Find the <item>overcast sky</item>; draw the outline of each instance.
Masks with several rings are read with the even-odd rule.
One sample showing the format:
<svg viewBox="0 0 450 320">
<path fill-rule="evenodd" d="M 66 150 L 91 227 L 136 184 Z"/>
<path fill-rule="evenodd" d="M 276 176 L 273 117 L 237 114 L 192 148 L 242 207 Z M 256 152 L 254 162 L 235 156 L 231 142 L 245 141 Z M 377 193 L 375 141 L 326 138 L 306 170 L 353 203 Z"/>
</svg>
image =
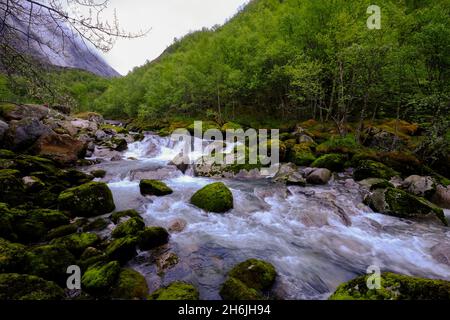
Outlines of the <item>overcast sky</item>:
<svg viewBox="0 0 450 320">
<path fill-rule="evenodd" d="M 123 75 L 127 74 L 133 67 L 143 65 L 146 61 L 155 59 L 172 43 L 175 37 L 179 38 L 191 31 L 199 30 L 203 27 L 211 27 L 217 24 L 222 24 L 229 18 L 234 15 L 241 6 L 249 1 L 246 0 L 110 0 L 110 8 L 116 8 L 120 26 L 129 32 L 144 30 L 151 28 L 150 34 L 142 38 L 130 40 L 120 39 L 109 53 L 105 54 L 105 58 L 113 68 Z"/>
</svg>

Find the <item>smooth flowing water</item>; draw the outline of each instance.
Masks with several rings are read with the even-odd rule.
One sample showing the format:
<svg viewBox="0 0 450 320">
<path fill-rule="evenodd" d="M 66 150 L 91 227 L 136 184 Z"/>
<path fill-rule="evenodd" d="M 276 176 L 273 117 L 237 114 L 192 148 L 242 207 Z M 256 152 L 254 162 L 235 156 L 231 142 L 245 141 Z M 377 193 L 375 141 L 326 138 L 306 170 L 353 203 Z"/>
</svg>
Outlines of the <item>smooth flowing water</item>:
<svg viewBox="0 0 450 320">
<path fill-rule="evenodd" d="M 131 144 L 123 155 L 125 160 L 114 162 L 106 161 L 93 167 L 107 170 L 108 174 L 103 180 L 109 184 L 114 196 L 117 210 L 136 209 L 142 213 L 147 225 L 155 225 L 168 228 L 176 219 L 181 219 L 188 223 L 182 232 L 172 233 L 168 247 L 154 252 L 143 252 L 129 265 L 145 275 L 152 290 L 176 280 L 184 280 L 198 286 L 202 299 L 220 299 L 218 292 L 229 270 L 236 264 L 250 258 L 258 258 L 271 262 L 276 268 L 279 276 L 274 290 L 277 296 L 286 299 L 326 299 L 340 284 L 366 272 L 370 265 L 380 266 L 381 270 L 431 278 L 450 279 L 450 229 L 433 222 L 410 221 L 374 213 L 362 204 L 363 196 L 358 184 L 344 176 L 331 182 L 328 186 L 288 187 L 273 183 L 269 179 L 251 180 L 222 180 L 233 192 L 235 208 L 226 214 L 207 213 L 190 204 L 189 199 L 198 189 L 216 180 L 192 176 L 189 171 L 184 174 L 168 164 L 180 151 L 180 147 L 168 139 L 148 134 L 144 141 Z M 164 197 L 142 197 L 139 191 L 139 180 L 145 178 L 162 180 L 174 190 L 174 194 Z M 162 274 L 158 273 L 154 262 L 161 250 L 175 252 L 179 258 L 179 263 Z"/>
</svg>

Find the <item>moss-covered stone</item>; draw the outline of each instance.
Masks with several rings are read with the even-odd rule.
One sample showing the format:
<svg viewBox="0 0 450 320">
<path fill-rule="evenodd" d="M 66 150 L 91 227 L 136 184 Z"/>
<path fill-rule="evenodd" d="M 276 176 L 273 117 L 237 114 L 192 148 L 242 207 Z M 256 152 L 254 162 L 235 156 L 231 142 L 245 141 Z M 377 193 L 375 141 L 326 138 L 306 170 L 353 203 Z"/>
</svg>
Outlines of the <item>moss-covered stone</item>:
<svg viewBox="0 0 450 320">
<path fill-rule="evenodd" d="M 169 242 L 169 234 L 165 228 L 159 227 L 146 227 L 143 232 L 141 232 L 139 239 L 139 249 L 146 251 L 165 244 Z"/>
<path fill-rule="evenodd" d="M 376 189 L 365 201 L 374 211 L 389 215 L 406 218 L 422 217 L 432 215 L 436 216 L 444 225 L 449 225 L 442 209 L 425 199 L 408 193 L 402 190 L 393 188 L 388 188 L 384 189 Z"/>
<path fill-rule="evenodd" d="M 388 187 L 394 188 L 394 185 L 388 181 L 384 179 L 376 178 L 367 178 L 369 179 L 365 179 L 359 182 L 361 185 L 367 188 L 372 191 L 378 189 L 383 189 L 390 188 Z"/>
<path fill-rule="evenodd" d="M 356 141 L 355 137 L 352 135 L 348 135 L 344 137 L 338 136 L 333 136 L 328 140 L 317 146 L 316 151 L 319 154 L 328 154 L 332 153 L 343 154 L 354 154 L 358 152 L 361 148 L 361 147 Z"/>
<path fill-rule="evenodd" d="M 99 169 L 97 170 L 95 170 L 91 171 L 91 174 L 96 178 L 103 178 L 105 177 L 107 172 L 105 170 Z"/>
<path fill-rule="evenodd" d="M 14 273 L 5 273 L 0 275 L 0 300 L 62 300 L 64 297 L 64 291 L 54 283 L 32 275 L 26 275 Z"/>
<path fill-rule="evenodd" d="M 360 181 L 369 178 L 379 178 L 389 180 L 395 176 L 399 176 L 400 174 L 394 170 L 379 162 L 368 160 L 363 160 L 365 161 L 360 161 L 358 167 L 354 171 L 353 177 L 354 175 L 355 180 Z"/>
<path fill-rule="evenodd" d="M 149 289 L 145 277 L 138 272 L 132 269 L 125 268 L 121 270 L 116 286 L 115 285 L 111 294 L 112 298 L 116 299 L 129 300 L 141 299 L 142 300 L 146 298 L 148 294 Z"/>
<path fill-rule="evenodd" d="M 97 182 L 92 182 L 66 190 L 59 195 L 58 202 L 60 210 L 70 211 L 74 216 L 91 217 L 109 213 L 115 209 L 115 205 L 113 199 L 112 192 L 105 183 Z"/>
<path fill-rule="evenodd" d="M 81 279 L 82 287 L 85 291 L 93 295 L 97 296 L 101 296 L 106 294 L 111 291 L 117 280 L 121 269 L 118 261 L 112 261 L 108 263 L 98 263 L 90 267 L 84 274 Z"/>
<path fill-rule="evenodd" d="M 391 273 L 383 273 L 381 276 L 381 289 L 368 289 L 367 282 L 369 275 L 362 276 L 352 280 L 339 286 L 333 295 L 328 299 L 333 300 L 450 300 L 450 282 L 442 280 L 434 280 L 408 276 Z"/>
<path fill-rule="evenodd" d="M 4 239 L 0 238 L 0 273 L 17 272 L 22 271 L 26 261 L 26 248 L 24 245 L 10 242 Z"/>
<path fill-rule="evenodd" d="M 20 171 L 11 169 L 4 169 L 0 171 L 0 202 L 4 202 L 13 205 L 18 205 L 22 203 L 26 197 L 26 191 L 24 186 L 20 177 L 21 174 Z"/>
<path fill-rule="evenodd" d="M 107 262 L 107 257 L 105 253 L 98 249 L 93 247 L 89 247 L 85 249 L 77 263 L 80 267 L 82 270 L 86 270 L 93 265 L 98 263 L 101 262 Z"/>
<path fill-rule="evenodd" d="M 170 188 L 163 182 L 156 180 L 141 180 L 140 183 L 140 190 L 142 195 L 164 196 L 167 195 L 174 193 L 172 192 L 174 191 Z"/>
<path fill-rule="evenodd" d="M 132 210 L 127 210 L 113 213 L 110 217 L 111 221 L 116 224 L 121 220 L 119 219 L 126 217 L 135 218 L 139 218 L 140 216 L 140 215 L 136 210 L 130 209 Z"/>
<path fill-rule="evenodd" d="M 76 256 L 80 256 L 86 248 L 94 246 L 100 242 L 100 239 L 98 235 L 94 233 L 78 233 L 54 239 L 49 243 L 51 244 L 66 248 L 68 250 Z"/>
<path fill-rule="evenodd" d="M 242 126 L 240 124 L 232 122 L 228 122 L 224 124 L 221 129 L 224 133 L 225 132 L 228 130 L 237 130 L 242 129 Z"/>
<path fill-rule="evenodd" d="M 301 144 L 297 144 L 295 145 L 288 151 L 286 160 L 295 164 L 299 166 L 309 166 L 316 158 L 311 149 L 309 144 L 307 143 L 303 143 Z"/>
<path fill-rule="evenodd" d="M 55 282 L 64 286 L 67 278 L 67 267 L 75 264 L 75 257 L 66 249 L 62 247 L 54 245 L 45 245 L 32 248 L 27 252 L 27 266 L 24 273 L 35 275 Z"/>
<path fill-rule="evenodd" d="M 339 154 L 327 154 L 318 158 L 313 162 L 311 166 L 313 167 L 320 168 L 324 168 L 328 169 L 332 171 L 340 172 L 344 170 L 345 164 L 347 159 L 346 156 Z"/>
<path fill-rule="evenodd" d="M 121 223 L 113 230 L 112 235 L 113 238 L 120 238 L 126 236 L 133 235 L 137 235 L 139 232 L 144 230 L 145 226 L 145 224 L 141 217 L 137 218 L 130 218 L 130 219 L 126 221 Z"/>
<path fill-rule="evenodd" d="M 241 281 L 237 279 L 232 277 L 228 277 L 221 287 L 220 292 L 221 297 L 225 300 L 229 301 L 238 300 L 264 300 L 264 297 L 256 290 L 247 286 Z"/>
<path fill-rule="evenodd" d="M 234 208 L 233 200 L 233 196 L 231 192 L 225 184 L 221 182 L 217 182 L 206 186 L 198 191 L 193 195 L 191 199 L 191 203 L 196 206 L 209 212 L 224 213 Z"/>
<path fill-rule="evenodd" d="M 3 203 L 0 203 L 0 238 L 4 238 L 8 240 L 15 240 L 17 239 L 17 235 L 15 234 L 13 229 L 14 215 L 9 208 L 7 204 Z"/>
<path fill-rule="evenodd" d="M 83 231 L 87 232 L 88 231 L 100 231 L 105 229 L 109 224 L 109 223 L 106 219 L 100 218 L 98 218 L 90 222 L 85 226 L 83 227 Z"/>
<path fill-rule="evenodd" d="M 60 238 L 69 235 L 76 233 L 79 229 L 79 226 L 76 224 L 67 224 L 69 225 L 65 225 L 49 230 L 45 238 L 48 241 L 56 238 Z"/>
<path fill-rule="evenodd" d="M 193 285 L 183 282 L 176 281 L 172 283 L 168 286 L 157 290 L 150 295 L 149 300 L 199 300 L 199 294 L 197 289 Z"/>
<path fill-rule="evenodd" d="M 139 241 L 138 237 L 130 236 L 120 238 L 112 241 L 107 247 L 105 251 L 106 255 L 112 260 L 116 260 L 124 264 L 136 256 L 137 252 L 136 251 L 136 247 Z"/>
</svg>

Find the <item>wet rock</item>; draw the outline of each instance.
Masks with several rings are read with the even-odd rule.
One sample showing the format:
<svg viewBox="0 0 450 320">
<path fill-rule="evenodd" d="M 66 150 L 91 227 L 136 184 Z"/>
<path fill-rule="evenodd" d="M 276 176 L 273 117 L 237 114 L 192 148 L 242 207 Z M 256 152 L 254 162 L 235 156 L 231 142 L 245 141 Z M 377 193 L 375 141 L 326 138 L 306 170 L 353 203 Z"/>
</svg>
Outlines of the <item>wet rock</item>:
<svg viewBox="0 0 450 320">
<path fill-rule="evenodd" d="M 156 258 L 157 269 L 158 267 L 158 273 L 164 273 L 169 269 L 173 267 L 179 262 L 179 258 L 178 257 L 175 253 L 171 252 L 166 252 Z"/>
<path fill-rule="evenodd" d="M 135 218 L 131 218 L 126 221 L 121 223 L 113 230 L 112 235 L 113 238 L 119 238 L 127 236 L 137 235 L 139 232 L 143 231 L 145 227 L 145 223 L 141 217 L 133 217 Z"/>
<path fill-rule="evenodd" d="M 376 178 L 369 178 L 367 179 L 362 180 L 358 183 L 362 186 L 372 191 L 372 190 L 379 189 L 384 189 L 390 187 L 394 188 L 394 185 L 390 183 L 390 182 L 384 179 Z"/>
<path fill-rule="evenodd" d="M 441 207 L 442 208 L 450 209 L 450 186 L 446 187 L 445 187 L 441 185 L 437 186 L 436 191 L 433 197 L 432 198 L 432 202 Z"/>
<path fill-rule="evenodd" d="M 102 130 L 97 130 L 94 135 L 96 140 L 99 141 L 101 141 L 107 138 L 108 135 Z"/>
<path fill-rule="evenodd" d="M 195 193 L 191 198 L 191 203 L 196 206 L 209 212 L 224 213 L 234 208 L 233 200 L 233 196 L 231 192 L 226 185 L 221 182 L 217 182 L 206 186 Z"/>
<path fill-rule="evenodd" d="M 8 129 L 4 135 L 4 144 L 8 149 L 15 150 L 24 150 L 30 147 L 37 141 L 40 136 L 47 134 L 52 134 L 53 132 L 50 128 L 43 124 L 40 120 L 31 118 L 25 118 L 18 121 L 11 121 Z"/>
<path fill-rule="evenodd" d="M 87 145 L 80 141 L 73 138 L 69 135 L 48 134 L 42 136 L 37 140 L 32 148 L 33 152 L 37 155 L 52 159 L 54 161 L 62 166 L 66 166 L 76 164 L 77 160 L 84 157 L 86 153 Z"/>
<path fill-rule="evenodd" d="M 120 238 L 112 241 L 106 248 L 105 252 L 109 259 L 116 260 L 122 264 L 126 264 L 126 263 L 137 255 L 136 248 L 139 241 L 138 237 L 130 236 L 125 236 L 127 237 Z"/>
<path fill-rule="evenodd" d="M 64 291 L 53 282 L 45 280 L 36 276 L 28 275 L 24 275 L 13 273 L 0 274 L 0 300 L 62 300 L 64 297 Z"/>
<path fill-rule="evenodd" d="M 83 253 L 86 248 L 94 246 L 100 242 L 100 238 L 97 234 L 93 233 L 76 233 L 59 238 L 53 239 L 50 244 L 65 248 L 73 254 L 78 257 Z"/>
<path fill-rule="evenodd" d="M 290 185 L 306 186 L 306 181 L 302 174 L 299 171 L 296 165 L 292 163 L 287 163 L 289 164 L 281 164 L 280 168 L 272 180 L 275 182 L 287 183 L 285 184 Z"/>
<path fill-rule="evenodd" d="M 115 136 L 110 139 L 105 141 L 103 141 L 102 145 L 112 150 L 121 152 L 127 150 L 128 146 L 126 139 L 119 137 L 118 137 Z"/>
<path fill-rule="evenodd" d="M 135 210 L 133 209 L 129 209 L 131 210 L 127 210 L 113 213 L 111 216 L 111 221 L 115 223 L 115 224 L 119 223 L 120 220 L 125 217 L 134 218 L 140 218 L 140 214 Z"/>
<path fill-rule="evenodd" d="M 190 165 L 190 160 L 189 156 L 183 156 L 183 154 L 178 154 L 169 164 L 169 165 L 173 165 L 184 174 L 189 167 Z"/>
<path fill-rule="evenodd" d="M 112 288 L 116 282 L 119 276 L 121 270 L 119 262 L 115 261 L 112 261 L 108 263 L 104 263 L 100 262 L 90 267 L 83 275 L 81 281 L 83 290 L 95 296 L 102 296 L 109 293 Z"/>
<path fill-rule="evenodd" d="M 399 189 L 389 188 L 385 189 L 377 189 L 365 199 L 366 204 L 370 206 L 374 211 L 385 214 L 404 218 L 408 218 L 432 216 L 436 216 L 440 221 L 446 225 L 448 224 L 445 217 L 443 210 L 425 199 L 420 197 L 415 196 Z"/>
<path fill-rule="evenodd" d="M 92 217 L 97 216 L 111 212 L 115 209 L 112 193 L 108 186 L 104 183 L 98 182 L 91 182 L 86 184 L 66 190 L 59 195 L 58 199 L 58 203 L 60 210 L 65 210 L 76 216 L 87 217 Z"/>
<path fill-rule="evenodd" d="M 199 300 L 199 293 L 197 289 L 193 285 L 183 282 L 173 282 L 168 286 L 164 288 L 159 289 L 154 292 L 149 296 L 149 300 L 188 300 L 186 301 L 193 300 Z"/>
<path fill-rule="evenodd" d="M 436 184 L 434 180 L 430 177 L 424 177 L 416 175 L 412 175 L 405 179 L 403 183 L 402 187 L 412 194 L 423 197 L 429 199 L 433 196 L 436 191 Z"/>
<path fill-rule="evenodd" d="M 109 224 L 109 223 L 106 219 L 100 218 L 98 218 L 88 223 L 83 227 L 83 231 L 87 232 L 88 231 L 101 231 L 105 229 L 106 229 Z"/>
<path fill-rule="evenodd" d="M 98 170 L 92 170 L 91 173 L 95 178 L 103 178 L 105 177 L 107 172 L 106 171 L 101 169 L 96 169 Z"/>
<path fill-rule="evenodd" d="M 227 281 L 221 286 L 220 294 L 224 300 L 259 300 L 264 298 L 263 293 L 269 291 L 275 282 L 277 274 L 274 267 L 270 263 L 260 260 L 254 259 L 250 259 L 237 265 L 229 272 Z"/>
<path fill-rule="evenodd" d="M 173 193 L 173 190 L 167 186 L 164 182 L 156 180 L 147 180 L 145 179 L 140 181 L 140 186 L 139 184 L 141 194 L 143 195 L 162 196 L 169 195 Z"/>
<path fill-rule="evenodd" d="M 324 168 L 321 168 L 313 170 L 306 177 L 307 182 L 313 184 L 320 185 L 324 185 L 328 183 L 330 181 L 332 174 L 330 170 Z"/>
<path fill-rule="evenodd" d="M 181 219 L 176 219 L 172 221 L 171 220 L 168 231 L 171 232 L 177 233 L 181 232 L 186 228 L 187 224 L 187 223 L 185 220 Z"/>
<path fill-rule="evenodd" d="M 408 276 L 391 273 L 383 273 L 381 276 L 381 289 L 368 289 L 367 284 L 369 275 L 361 276 L 339 286 L 333 295 L 328 299 L 333 300 L 450 300 L 450 282 L 442 280 L 434 280 Z"/>
<path fill-rule="evenodd" d="M 165 228 L 159 227 L 146 227 L 139 237 L 139 248 L 144 251 L 148 251 L 149 250 L 168 243 L 169 239 L 169 234 Z"/>
<path fill-rule="evenodd" d="M 445 243 L 441 243 L 431 248 L 431 254 L 432 256 L 437 262 L 450 266 L 450 244 Z"/>
<path fill-rule="evenodd" d="M 399 173 L 383 164 L 382 163 L 370 160 L 364 160 L 360 161 L 358 167 L 354 171 L 354 177 L 356 181 L 360 181 L 369 178 L 379 178 L 389 180 L 393 177 L 399 175 Z"/>
<path fill-rule="evenodd" d="M 142 300 L 146 298 L 149 290 L 145 277 L 138 272 L 132 269 L 124 268 L 120 272 L 117 283 L 114 287 L 110 296 L 114 299 L 131 300 L 140 299 Z"/>
<path fill-rule="evenodd" d="M 111 157 L 110 161 L 114 162 L 121 161 L 123 158 L 121 154 L 116 154 L 112 157 Z"/>
</svg>

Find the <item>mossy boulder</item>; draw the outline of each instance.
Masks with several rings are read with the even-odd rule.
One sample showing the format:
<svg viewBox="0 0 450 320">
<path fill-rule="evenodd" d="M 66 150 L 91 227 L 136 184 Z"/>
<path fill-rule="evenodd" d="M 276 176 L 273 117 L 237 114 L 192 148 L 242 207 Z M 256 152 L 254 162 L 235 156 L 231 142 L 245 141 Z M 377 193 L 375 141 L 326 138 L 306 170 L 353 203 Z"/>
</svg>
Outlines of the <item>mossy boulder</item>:
<svg viewBox="0 0 450 320">
<path fill-rule="evenodd" d="M 112 237 L 115 238 L 120 238 L 126 236 L 132 235 L 136 235 L 140 232 L 144 230 L 145 226 L 145 224 L 142 218 L 140 217 L 134 217 L 136 218 L 131 218 L 128 220 L 119 224 L 112 232 Z"/>
<path fill-rule="evenodd" d="M 271 289 L 275 281 L 277 274 L 275 268 L 270 263 L 256 259 L 250 259 L 235 266 L 228 274 L 228 278 L 222 286 L 220 292 L 221 295 L 224 300 L 258 300 L 264 297 L 263 293 Z"/>
<path fill-rule="evenodd" d="M 101 262 L 89 267 L 87 271 L 83 275 L 81 280 L 82 288 L 87 292 L 95 296 L 101 296 L 106 294 L 110 292 L 115 284 L 118 278 L 121 269 L 120 265 L 118 261 L 112 261 L 108 263 L 103 263 Z"/>
<path fill-rule="evenodd" d="M 13 273 L 0 274 L 0 300 L 62 300 L 64 297 L 64 293 L 63 289 L 56 285 L 54 282 L 48 281 L 36 276 Z"/>
<path fill-rule="evenodd" d="M 394 185 L 388 181 L 384 179 L 376 178 L 370 178 L 362 180 L 358 183 L 365 187 L 371 191 L 378 189 L 383 189 L 390 188 L 388 187 L 394 188 Z"/>
<path fill-rule="evenodd" d="M 164 182 L 156 180 L 141 180 L 140 183 L 140 190 L 142 195 L 163 196 L 168 195 L 173 193 L 173 190 L 167 186 Z"/>
<path fill-rule="evenodd" d="M 97 234 L 93 233 L 77 233 L 59 238 L 53 239 L 50 244 L 59 246 L 65 248 L 76 256 L 80 256 L 86 248 L 94 246 L 100 242 L 100 238 Z"/>
<path fill-rule="evenodd" d="M 183 282 L 176 281 L 172 283 L 168 286 L 157 290 L 150 295 L 149 300 L 191 300 L 189 301 L 195 300 L 199 300 L 199 293 L 197 289 L 193 285 Z"/>
<path fill-rule="evenodd" d="M 24 245 L 10 242 L 4 239 L 0 238 L 0 273 L 17 272 L 23 270 L 26 260 L 26 248 Z"/>
<path fill-rule="evenodd" d="M 343 171 L 345 167 L 345 164 L 347 160 L 346 156 L 339 154 L 327 154 L 318 158 L 313 162 L 311 166 L 313 167 L 320 168 L 324 168 L 328 169 L 332 171 L 339 172 Z"/>
<path fill-rule="evenodd" d="M 385 189 L 377 189 L 365 199 L 366 204 L 370 206 L 374 211 L 385 214 L 403 218 L 411 218 L 431 216 L 435 216 L 445 225 L 449 225 L 442 209 L 425 199 L 408 193 L 402 190 L 389 187 Z"/>
<path fill-rule="evenodd" d="M 100 262 L 107 262 L 108 260 L 106 254 L 102 251 L 96 248 L 93 247 L 89 247 L 85 249 L 77 263 L 81 268 L 82 270 L 86 270 L 91 266 Z"/>
<path fill-rule="evenodd" d="M 350 134 L 344 137 L 340 136 L 333 136 L 328 140 L 317 146 L 316 151 L 319 154 L 329 154 L 333 153 L 340 154 L 347 154 L 351 155 L 356 153 L 360 151 L 361 147 L 356 141 L 355 137 Z"/>
<path fill-rule="evenodd" d="M 198 191 L 193 195 L 191 199 L 191 203 L 196 206 L 209 212 L 224 213 L 234 208 L 233 197 L 232 193 L 225 184 L 221 182 L 217 182 L 206 186 Z"/>
<path fill-rule="evenodd" d="M 142 300 L 146 298 L 148 294 L 149 289 L 145 277 L 138 272 L 132 269 L 125 268 L 120 271 L 117 283 L 114 287 L 111 294 L 112 298 L 116 299 L 129 300 L 133 300 L 138 299 Z"/>
<path fill-rule="evenodd" d="M 139 218 L 140 216 L 140 215 L 136 210 L 132 209 L 129 210 L 121 211 L 113 213 L 110 217 L 111 221 L 116 224 L 123 218 L 126 217 L 135 218 Z"/>
<path fill-rule="evenodd" d="M 358 167 L 354 171 L 353 176 L 356 181 L 360 181 L 369 178 L 379 178 L 389 180 L 395 176 L 399 176 L 400 174 L 394 170 L 379 162 L 374 161 L 370 160 L 363 160 L 365 161 L 360 161 Z"/>
<path fill-rule="evenodd" d="M 97 170 L 95 170 L 91 171 L 91 174 L 96 178 L 103 178 L 105 177 L 107 172 L 105 170 L 99 169 Z"/>
<path fill-rule="evenodd" d="M 369 289 L 367 286 L 368 275 L 358 277 L 346 283 L 340 285 L 334 293 L 329 299 L 332 300 L 450 300 L 450 281 L 426 279 L 391 273 L 383 273 L 381 276 L 381 289 Z"/>
<path fill-rule="evenodd" d="M 88 223 L 83 227 L 83 231 L 101 231 L 105 229 L 109 224 L 109 221 L 103 218 L 98 218 Z"/>
<path fill-rule="evenodd" d="M 25 273 L 35 275 L 55 282 L 64 286 L 67 278 L 67 267 L 76 264 L 75 258 L 68 250 L 63 247 L 55 245 L 44 245 L 31 248 L 27 253 L 27 265 Z"/>
<path fill-rule="evenodd" d="M 295 164 L 299 166 L 309 166 L 316 158 L 312 151 L 310 147 L 310 144 L 306 143 L 301 143 L 303 144 L 297 144 L 295 145 L 288 151 L 286 160 Z"/>
<path fill-rule="evenodd" d="M 14 219 L 14 215 L 9 208 L 7 204 L 3 203 L 0 203 L 0 238 L 4 238 L 8 240 L 16 240 L 17 236 L 14 231 L 13 228 Z"/>
<path fill-rule="evenodd" d="M 146 227 L 141 233 L 139 237 L 139 248 L 144 251 L 149 250 L 168 243 L 169 239 L 169 234 L 167 230 L 161 227 Z"/>
<path fill-rule="evenodd" d="M 0 170 L 0 202 L 4 202 L 13 205 L 18 205 L 22 203 L 27 198 L 26 191 L 21 178 L 21 172 L 17 170 L 9 169 Z"/>
<path fill-rule="evenodd" d="M 69 224 L 67 225 L 59 226 L 59 227 L 49 230 L 45 238 L 47 240 L 51 240 L 57 238 L 59 238 L 76 233 L 79 229 L 79 226 L 76 224 Z"/>
<path fill-rule="evenodd" d="M 136 247 L 139 241 L 138 237 L 131 236 L 127 236 L 117 239 L 113 240 L 106 248 L 105 252 L 109 259 L 116 260 L 123 264 L 126 263 L 137 255 Z"/>
<path fill-rule="evenodd" d="M 58 198 L 59 209 L 67 211 L 76 216 L 87 217 L 92 217 L 108 213 L 114 210 L 115 206 L 111 190 L 108 187 L 105 183 L 97 182 L 91 182 L 86 184 L 63 191 Z"/>
</svg>

